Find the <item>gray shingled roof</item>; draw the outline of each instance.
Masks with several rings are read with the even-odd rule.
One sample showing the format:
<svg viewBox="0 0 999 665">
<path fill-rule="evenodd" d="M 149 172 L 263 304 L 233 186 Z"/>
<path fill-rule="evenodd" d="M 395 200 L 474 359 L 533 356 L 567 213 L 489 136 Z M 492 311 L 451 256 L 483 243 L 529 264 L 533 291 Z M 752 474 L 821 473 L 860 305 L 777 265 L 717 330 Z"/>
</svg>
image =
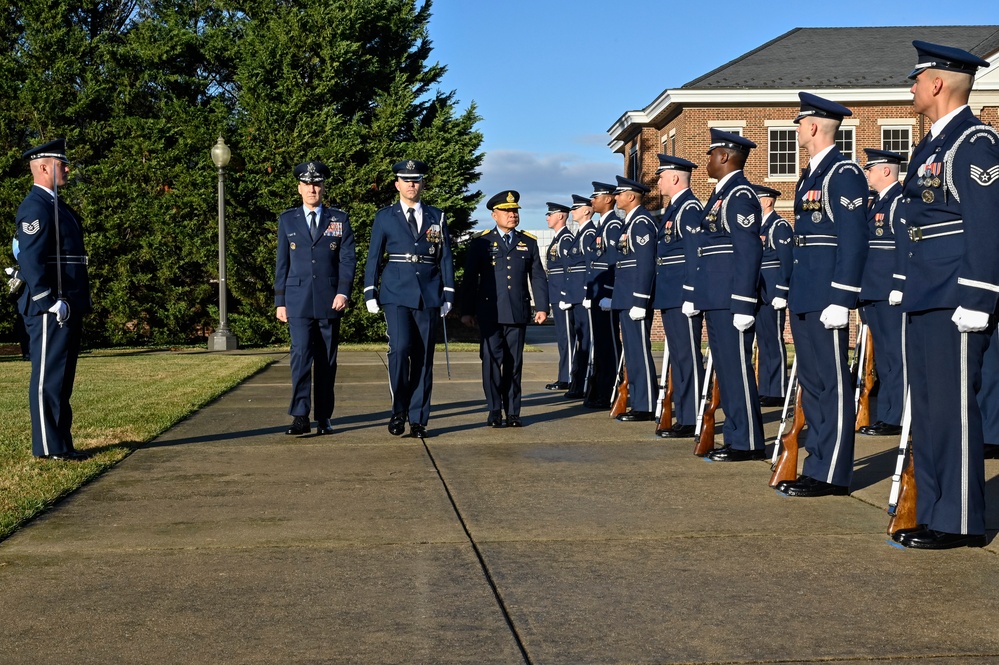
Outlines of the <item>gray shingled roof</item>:
<svg viewBox="0 0 999 665">
<path fill-rule="evenodd" d="M 684 89 L 797 88 L 910 87 L 906 77 L 916 62 L 916 53 L 910 42 L 916 39 L 962 48 L 984 58 L 999 50 L 999 26 L 916 26 L 910 27 L 831 28 L 797 28 L 682 86 Z"/>
</svg>

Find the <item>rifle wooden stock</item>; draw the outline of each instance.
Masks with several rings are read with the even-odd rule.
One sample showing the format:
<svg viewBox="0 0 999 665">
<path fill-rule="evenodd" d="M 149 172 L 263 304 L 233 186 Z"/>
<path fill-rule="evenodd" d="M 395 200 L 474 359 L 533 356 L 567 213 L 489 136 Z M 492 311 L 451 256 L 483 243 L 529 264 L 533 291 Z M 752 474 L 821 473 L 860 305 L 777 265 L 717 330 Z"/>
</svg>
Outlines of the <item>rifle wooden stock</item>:
<svg viewBox="0 0 999 665">
<path fill-rule="evenodd" d="M 616 387 L 616 394 L 610 411 L 610 415 L 613 419 L 622 414 L 627 410 L 627 406 L 629 395 L 627 369 L 623 365 L 618 383 Z"/>
<path fill-rule="evenodd" d="M 720 403 L 720 395 L 716 372 L 713 372 L 711 378 L 712 383 L 711 396 L 704 413 L 698 440 L 694 450 L 694 455 L 703 457 L 714 449 L 715 425 L 715 416 L 716 410 Z"/>
<path fill-rule="evenodd" d="M 860 395 L 857 402 L 856 413 L 855 430 L 871 424 L 870 413 L 870 394 L 874 386 L 876 375 L 874 363 L 874 355 L 873 342 L 869 327 L 866 327 L 866 337 L 864 357 L 859 369 L 862 373 L 862 377 L 859 381 L 860 385 Z"/>
<path fill-rule="evenodd" d="M 908 447 L 909 461 L 901 477 L 901 484 L 898 502 L 888 524 L 887 533 L 890 535 L 901 529 L 909 529 L 917 527 L 916 507 L 917 490 L 914 475 L 914 460 L 912 454 L 912 443 Z"/>
<path fill-rule="evenodd" d="M 672 398 L 674 393 L 672 372 L 667 369 L 668 375 L 667 387 L 661 402 L 661 411 L 657 426 L 657 432 L 671 428 L 672 424 Z"/>
<path fill-rule="evenodd" d="M 790 430 L 782 435 L 778 443 L 781 448 L 781 453 L 775 464 L 772 476 L 769 482 L 769 487 L 776 487 L 781 481 L 793 481 L 797 479 L 798 457 L 799 446 L 798 441 L 799 435 L 805 424 L 805 420 L 802 405 L 802 389 L 799 384 L 796 394 L 793 420 Z"/>
</svg>

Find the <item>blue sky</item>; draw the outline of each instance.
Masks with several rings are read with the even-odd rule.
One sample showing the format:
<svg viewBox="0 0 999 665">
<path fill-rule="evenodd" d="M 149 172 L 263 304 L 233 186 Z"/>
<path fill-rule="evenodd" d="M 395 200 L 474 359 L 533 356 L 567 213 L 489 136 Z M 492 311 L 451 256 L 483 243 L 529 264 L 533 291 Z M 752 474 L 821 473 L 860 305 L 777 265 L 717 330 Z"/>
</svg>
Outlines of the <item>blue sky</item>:
<svg viewBox="0 0 999 665">
<path fill-rule="evenodd" d="M 456 91 L 461 109 L 474 101 L 480 115 L 486 155 L 478 187 L 487 197 L 507 187 L 522 192 L 522 229 L 543 229 L 545 201 L 569 202 L 573 193 L 589 195 L 591 180 L 612 181 L 623 165 L 620 156 L 610 152 L 606 131 L 625 111 L 643 108 L 666 88 L 675 88 L 796 27 L 838 27 L 888 25 L 999 25 L 999 2 L 850 0 L 832 3 L 776 2 L 678 2 L 631 0 L 627 2 L 535 0 L 434 0 L 430 28 L 434 58 L 448 67 L 441 88 Z M 481 205 L 476 214 L 481 229 L 493 225 L 488 213 Z"/>
</svg>

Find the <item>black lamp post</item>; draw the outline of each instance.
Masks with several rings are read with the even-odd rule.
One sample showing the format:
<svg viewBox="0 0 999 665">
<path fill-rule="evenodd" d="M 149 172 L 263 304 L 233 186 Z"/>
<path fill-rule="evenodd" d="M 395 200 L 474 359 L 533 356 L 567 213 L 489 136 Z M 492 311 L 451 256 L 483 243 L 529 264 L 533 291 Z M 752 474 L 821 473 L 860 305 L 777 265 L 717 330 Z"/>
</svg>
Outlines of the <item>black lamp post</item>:
<svg viewBox="0 0 999 665">
<path fill-rule="evenodd" d="M 225 351 L 237 349 L 237 338 L 229 331 L 228 324 L 227 307 L 225 231 L 224 169 L 228 164 L 231 157 L 231 152 L 221 136 L 211 150 L 211 158 L 218 171 L 218 223 L 219 245 L 219 326 L 208 341 L 208 351 Z"/>
</svg>

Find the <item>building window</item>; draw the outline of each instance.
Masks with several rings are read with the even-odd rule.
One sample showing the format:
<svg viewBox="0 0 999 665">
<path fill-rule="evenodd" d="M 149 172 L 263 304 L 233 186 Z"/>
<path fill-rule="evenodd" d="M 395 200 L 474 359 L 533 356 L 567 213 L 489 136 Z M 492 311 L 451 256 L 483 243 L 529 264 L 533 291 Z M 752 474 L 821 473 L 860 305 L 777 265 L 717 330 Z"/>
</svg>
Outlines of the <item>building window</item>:
<svg viewBox="0 0 999 665">
<path fill-rule="evenodd" d="M 674 156 L 677 155 L 677 139 L 675 130 L 670 133 L 669 137 L 669 141 L 670 149 L 669 154 Z"/>
<path fill-rule="evenodd" d="M 900 174 L 906 174 L 908 165 L 908 159 L 911 149 L 911 127 L 905 126 L 882 126 L 881 145 L 882 149 L 899 153 L 907 158 L 902 163 L 900 169 Z"/>
<path fill-rule="evenodd" d="M 836 133 L 835 142 L 837 147 L 844 156 L 848 159 L 855 159 L 854 127 L 850 126 L 841 126 Z"/>
<path fill-rule="evenodd" d="M 630 148 L 628 163 L 628 173 L 627 177 L 634 180 L 639 180 L 639 153 L 637 145 Z"/>
<path fill-rule="evenodd" d="M 797 143 L 796 129 L 792 128 L 769 128 L 769 171 L 768 176 L 772 178 L 789 177 L 798 177 L 798 161 L 799 151 Z"/>
</svg>

